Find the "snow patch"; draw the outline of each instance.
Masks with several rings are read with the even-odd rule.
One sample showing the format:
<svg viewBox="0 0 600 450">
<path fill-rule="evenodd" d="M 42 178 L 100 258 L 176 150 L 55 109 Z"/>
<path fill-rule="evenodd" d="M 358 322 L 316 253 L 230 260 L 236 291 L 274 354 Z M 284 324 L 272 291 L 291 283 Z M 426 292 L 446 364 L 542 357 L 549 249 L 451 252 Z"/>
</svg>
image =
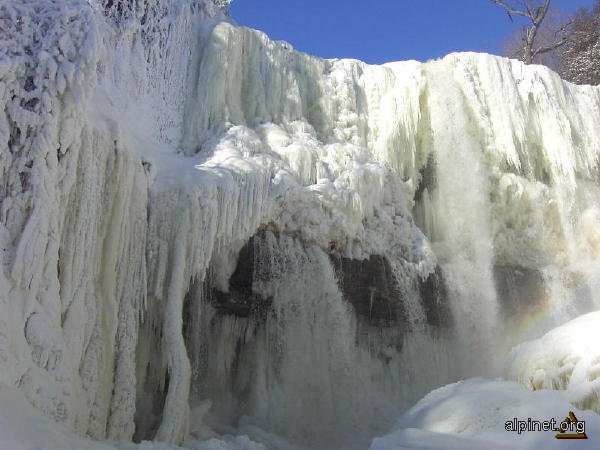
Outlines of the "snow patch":
<svg viewBox="0 0 600 450">
<path fill-rule="evenodd" d="M 517 449 L 521 450 L 546 448 L 551 449 L 588 449 L 595 448 L 595 438 L 600 432 L 600 416 L 592 412 L 580 410 L 572 406 L 567 395 L 563 392 L 543 390 L 531 392 L 518 383 L 499 380 L 488 380 L 479 378 L 466 380 L 440 388 L 430 393 L 404 414 L 390 434 L 373 440 L 370 450 L 409 449 L 450 449 L 463 450 L 483 448 L 497 450 Z M 546 421 L 553 419 L 559 424 L 564 421 L 570 411 L 574 412 L 578 420 L 585 421 L 588 440 L 579 441 L 557 440 L 554 431 L 533 431 L 520 433 L 505 430 L 506 423 L 516 419 Z"/>
</svg>

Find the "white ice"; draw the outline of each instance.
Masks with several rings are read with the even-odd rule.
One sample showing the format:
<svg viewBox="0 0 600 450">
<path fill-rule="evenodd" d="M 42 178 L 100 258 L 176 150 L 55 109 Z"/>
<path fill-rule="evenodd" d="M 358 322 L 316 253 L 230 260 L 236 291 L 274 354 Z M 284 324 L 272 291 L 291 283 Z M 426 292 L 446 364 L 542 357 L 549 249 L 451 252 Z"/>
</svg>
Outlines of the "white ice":
<svg viewBox="0 0 600 450">
<path fill-rule="evenodd" d="M 569 401 L 580 408 L 593 410 L 600 414 L 600 349 L 598 343 L 600 339 L 600 312 L 596 311 L 579 317 L 549 332 L 537 340 L 526 342 L 513 349 L 510 354 L 507 371 L 507 376 L 532 390 L 549 389 L 565 390 Z"/>
</svg>

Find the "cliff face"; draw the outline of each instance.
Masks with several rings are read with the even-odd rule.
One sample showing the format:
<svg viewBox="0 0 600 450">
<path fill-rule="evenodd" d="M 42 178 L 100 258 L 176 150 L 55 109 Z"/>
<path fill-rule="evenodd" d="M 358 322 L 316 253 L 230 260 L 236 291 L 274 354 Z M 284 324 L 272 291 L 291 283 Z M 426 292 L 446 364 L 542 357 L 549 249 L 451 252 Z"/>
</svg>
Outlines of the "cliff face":
<svg viewBox="0 0 600 450">
<path fill-rule="evenodd" d="M 481 54 L 454 54 L 430 63 L 407 62 L 373 66 L 350 60 L 322 60 L 295 51 L 286 43 L 270 41 L 263 33 L 232 25 L 214 3 L 191 1 L 103 2 L 29 0 L 0 6 L 0 165 L 0 382 L 20 389 L 45 414 L 97 439 L 131 440 L 133 436 L 179 442 L 188 431 L 189 405 L 210 397 L 220 418 L 234 424 L 243 413 L 257 424 L 312 445 L 339 445 L 352 429 L 368 436 L 431 388 L 462 376 L 494 373 L 495 355 L 521 338 L 527 317 L 545 316 L 524 332 L 531 337 L 583 311 L 598 308 L 599 205 L 600 89 L 569 85 L 544 68 Z M 528 288 L 511 290 L 515 280 Z"/>
</svg>

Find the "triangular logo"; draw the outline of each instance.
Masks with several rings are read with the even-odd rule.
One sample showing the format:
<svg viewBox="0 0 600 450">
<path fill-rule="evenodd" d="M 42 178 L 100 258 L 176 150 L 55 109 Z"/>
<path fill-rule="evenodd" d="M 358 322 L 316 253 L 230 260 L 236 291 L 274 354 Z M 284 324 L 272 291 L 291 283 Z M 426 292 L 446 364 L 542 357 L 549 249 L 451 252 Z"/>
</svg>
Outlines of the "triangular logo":
<svg viewBox="0 0 600 450">
<path fill-rule="evenodd" d="M 561 432 L 555 435 L 555 439 L 588 439 L 588 438 L 585 432 L 585 422 L 580 422 L 576 417 L 571 410 L 566 418 L 560 425 L 560 430 Z M 577 431 L 574 433 L 567 433 L 567 431 Z M 578 431 L 581 429 L 583 431 Z"/>
</svg>

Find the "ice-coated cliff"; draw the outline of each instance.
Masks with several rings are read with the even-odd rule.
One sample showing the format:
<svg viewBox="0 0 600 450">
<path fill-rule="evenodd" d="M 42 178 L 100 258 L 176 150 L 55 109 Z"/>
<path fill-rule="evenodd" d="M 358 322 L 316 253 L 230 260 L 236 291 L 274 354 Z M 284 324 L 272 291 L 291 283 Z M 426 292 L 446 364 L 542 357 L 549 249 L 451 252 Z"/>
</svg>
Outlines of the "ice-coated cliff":
<svg viewBox="0 0 600 450">
<path fill-rule="evenodd" d="M 211 437 L 198 412 L 213 402 L 206 422 L 221 433 L 264 429 L 314 448 L 363 446 L 427 391 L 461 377 L 497 374 L 507 348 L 599 306 L 600 210 L 600 89 L 567 84 L 545 68 L 482 54 L 454 54 L 429 63 L 405 62 L 374 66 L 351 60 L 322 60 L 293 50 L 288 43 L 271 41 L 262 33 L 235 25 L 223 14 L 224 3 L 195 0 L 100 1 L 96 0 L 27 0 L 0 4 L 0 312 L 0 384 L 20 390 L 40 412 L 85 436 L 116 441 L 152 439 L 173 443 Z"/>
</svg>

